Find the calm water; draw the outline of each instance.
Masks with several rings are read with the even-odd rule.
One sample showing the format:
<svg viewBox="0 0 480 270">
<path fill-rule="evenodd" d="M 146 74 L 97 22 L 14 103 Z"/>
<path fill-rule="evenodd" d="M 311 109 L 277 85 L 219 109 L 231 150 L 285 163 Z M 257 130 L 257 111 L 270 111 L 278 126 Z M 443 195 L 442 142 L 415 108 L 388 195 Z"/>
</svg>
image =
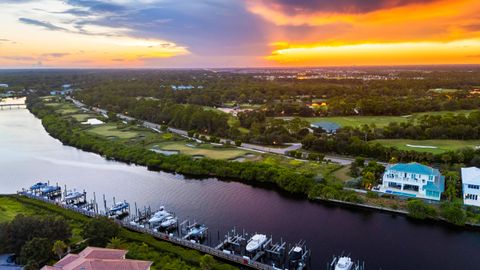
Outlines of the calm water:
<svg viewBox="0 0 480 270">
<path fill-rule="evenodd" d="M 65 146 L 47 134 L 37 119 L 26 110 L 0 111 L 0 193 L 12 193 L 39 180 L 57 182 L 70 188 L 86 189 L 89 193 L 106 194 L 109 199 L 115 195 L 118 200 L 123 199 L 143 205 L 150 205 L 155 208 L 163 205 L 183 218 L 195 219 L 208 225 L 215 240 L 217 230 L 223 232 L 236 226 L 251 232 L 262 232 L 283 238 L 290 242 L 306 239 L 313 252 L 312 261 L 313 269 L 323 269 L 332 254 L 338 254 L 344 251 L 352 254 L 354 258 L 365 260 L 369 269 L 480 269 L 480 233 L 455 230 L 449 227 L 413 222 L 404 217 L 375 212 L 354 210 L 289 198 L 277 192 L 233 182 L 224 182 L 214 179 L 198 180 L 186 179 L 182 176 L 166 173 L 150 172 L 146 168 L 108 161 L 97 155 Z"/>
</svg>

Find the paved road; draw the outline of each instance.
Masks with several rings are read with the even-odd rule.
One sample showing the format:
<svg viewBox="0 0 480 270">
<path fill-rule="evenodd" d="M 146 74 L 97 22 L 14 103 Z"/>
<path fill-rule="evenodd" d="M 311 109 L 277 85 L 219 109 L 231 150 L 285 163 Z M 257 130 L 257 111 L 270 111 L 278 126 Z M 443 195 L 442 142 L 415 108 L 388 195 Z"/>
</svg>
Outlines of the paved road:
<svg viewBox="0 0 480 270">
<path fill-rule="evenodd" d="M 285 148 L 279 148 L 253 144 L 249 143 L 242 143 L 241 148 L 243 149 L 266 153 L 272 153 L 282 155 L 286 155 L 287 152 L 300 149 L 303 145 L 300 143 L 295 143 L 289 144 L 289 146 Z M 333 162 L 343 165 L 347 165 L 351 164 L 355 160 L 352 158 L 344 157 L 340 156 L 326 155 L 325 158 Z M 161 127 L 161 125 L 146 121 L 142 121 L 144 127 L 154 130 L 158 132 Z M 168 130 L 173 133 L 177 134 L 184 137 L 188 137 L 188 132 L 184 130 L 169 127 Z M 88 106 L 81 102 L 70 97 L 66 97 L 67 100 L 71 100 L 77 107 L 83 108 L 87 108 Z M 116 116 L 121 119 L 125 121 L 132 121 L 137 119 L 121 114 L 117 114 Z M 108 111 L 100 108 L 92 107 L 91 109 L 96 112 L 106 115 Z M 219 141 L 224 144 L 228 141 L 232 141 L 228 139 L 223 138 Z"/>
</svg>

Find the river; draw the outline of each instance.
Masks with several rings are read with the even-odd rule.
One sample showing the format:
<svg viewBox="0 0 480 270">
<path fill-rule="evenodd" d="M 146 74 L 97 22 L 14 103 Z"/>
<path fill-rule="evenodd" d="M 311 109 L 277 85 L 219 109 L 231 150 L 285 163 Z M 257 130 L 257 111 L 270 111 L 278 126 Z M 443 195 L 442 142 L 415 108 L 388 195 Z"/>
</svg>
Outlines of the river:
<svg viewBox="0 0 480 270">
<path fill-rule="evenodd" d="M 37 118 L 24 109 L 0 110 L 0 193 L 12 193 L 37 181 L 48 181 L 91 193 L 106 194 L 109 201 L 114 195 L 118 201 L 123 199 L 156 208 L 162 205 L 182 218 L 195 219 L 206 224 L 210 229 L 214 242 L 218 230 L 222 234 L 234 227 L 252 232 L 262 232 L 292 243 L 304 238 L 312 251 L 312 269 L 325 269 L 325 264 L 333 254 L 350 253 L 353 258 L 364 260 L 369 269 L 480 269 L 480 232 L 460 230 L 444 225 L 436 225 L 429 222 L 416 222 L 402 216 L 310 202 L 306 200 L 291 198 L 275 191 L 234 182 L 227 182 L 214 179 L 195 180 L 165 172 L 152 172 L 143 167 L 108 161 L 97 155 L 66 146 L 48 135 Z"/>
</svg>

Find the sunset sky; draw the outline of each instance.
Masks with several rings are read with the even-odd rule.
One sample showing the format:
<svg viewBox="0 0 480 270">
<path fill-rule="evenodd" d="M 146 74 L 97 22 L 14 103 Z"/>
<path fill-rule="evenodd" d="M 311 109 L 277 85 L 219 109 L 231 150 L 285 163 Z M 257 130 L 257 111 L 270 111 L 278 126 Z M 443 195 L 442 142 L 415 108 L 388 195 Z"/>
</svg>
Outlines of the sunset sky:
<svg viewBox="0 0 480 270">
<path fill-rule="evenodd" d="M 0 68 L 61 67 L 224 67 L 297 66 L 386 65 L 431 64 L 480 64 L 480 1 L 475 0 L 256 0 L 66 0 L 1 0 L 0 5 Z"/>
</svg>

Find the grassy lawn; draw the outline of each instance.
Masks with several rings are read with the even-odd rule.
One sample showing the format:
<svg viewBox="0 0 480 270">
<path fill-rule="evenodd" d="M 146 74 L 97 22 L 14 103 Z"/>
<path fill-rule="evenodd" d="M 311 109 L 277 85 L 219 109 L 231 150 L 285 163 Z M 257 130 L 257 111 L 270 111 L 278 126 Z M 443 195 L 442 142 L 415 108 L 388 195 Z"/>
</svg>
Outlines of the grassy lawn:
<svg viewBox="0 0 480 270">
<path fill-rule="evenodd" d="M 101 136 L 108 137 L 116 137 L 122 139 L 132 139 L 137 137 L 141 135 L 141 132 L 139 131 L 132 130 L 127 128 L 121 129 L 118 128 L 116 124 L 112 123 L 107 124 L 94 127 L 88 130 L 88 132 Z"/>
<path fill-rule="evenodd" d="M 306 120 L 311 123 L 326 121 L 327 122 L 333 122 L 338 124 L 341 126 L 347 126 L 358 127 L 365 124 L 369 125 L 374 124 L 379 127 L 387 126 L 391 122 L 407 122 L 410 117 L 394 116 L 340 116 L 338 117 L 314 117 L 302 118 Z"/>
<path fill-rule="evenodd" d="M 429 92 L 442 93 L 446 94 L 450 93 L 454 93 L 462 90 L 458 89 L 447 89 L 441 88 L 437 88 L 435 89 L 430 89 Z"/>
<path fill-rule="evenodd" d="M 202 144 L 195 147 L 191 147 L 196 143 L 189 143 L 186 141 L 169 141 L 156 144 L 156 148 L 163 150 L 178 151 L 182 154 L 189 155 L 197 155 L 206 157 L 214 159 L 232 159 L 243 156 L 251 152 L 240 149 L 235 148 L 231 148 L 217 147 L 213 145 L 207 144 Z"/>
<path fill-rule="evenodd" d="M 457 150 L 463 148 L 469 147 L 473 148 L 476 146 L 480 145 L 480 140 L 464 140 L 466 141 L 458 140 L 417 140 L 395 139 L 387 139 L 383 140 L 374 140 L 369 143 L 379 143 L 385 146 L 390 147 L 395 147 L 401 150 L 412 150 L 420 152 L 427 152 L 435 154 L 443 153 L 447 151 Z M 419 146 L 426 146 L 437 147 L 435 148 L 424 148 L 408 146 L 408 145 Z"/>
<path fill-rule="evenodd" d="M 88 132 L 93 133 L 100 136 L 109 137 L 116 137 L 122 139 L 132 139 L 137 137 L 141 135 L 141 131 L 132 130 L 128 128 L 119 129 L 116 124 L 110 123 L 108 124 L 96 126 L 88 130 Z"/>
<path fill-rule="evenodd" d="M 63 103 L 51 102 L 46 102 L 45 105 L 48 106 L 53 107 L 57 107 L 62 106 Z"/>
<path fill-rule="evenodd" d="M 327 122 L 333 122 L 338 124 L 341 126 L 347 126 L 358 127 L 367 124 L 367 125 L 374 124 L 378 127 L 382 127 L 386 126 L 391 122 L 398 122 L 396 123 L 406 122 L 412 119 L 416 119 L 424 115 L 445 115 L 450 113 L 453 114 L 468 114 L 476 110 L 459 110 L 457 111 L 444 111 L 430 112 L 416 113 L 411 115 L 401 116 L 346 116 L 324 117 L 303 117 L 301 118 L 311 123 L 326 121 Z"/>
<path fill-rule="evenodd" d="M 92 114 L 72 114 L 74 115 L 70 115 L 70 117 L 74 118 L 76 121 L 81 122 L 87 121 L 90 118 L 96 118 L 96 116 Z"/>
<path fill-rule="evenodd" d="M 326 178 L 330 177 L 333 172 L 341 168 L 343 166 L 333 163 L 329 163 L 329 164 L 303 160 L 299 160 L 288 158 L 283 156 L 268 154 L 263 154 L 263 158 L 262 162 L 272 165 L 278 165 L 294 169 L 301 173 L 312 173 L 322 178 Z"/>
<path fill-rule="evenodd" d="M 350 166 L 343 166 L 343 167 L 333 172 L 332 175 L 337 179 L 343 182 L 350 180 L 354 178 L 349 175 L 350 170 Z"/>
<path fill-rule="evenodd" d="M 240 122 L 238 118 L 231 115 L 228 120 L 228 123 L 229 127 L 237 127 L 238 130 L 243 134 L 248 134 L 249 132 L 250 131 L 246 128 L 240 126 Z"/>
<path fill-rule="evenodd" d="M 465 114 L 467 115 L 477 110 L 459 110 L 457 111 L 443 111 L 429 112 L 417 113 L 413 115 L 416 119 L 417 118 L 424 115 L 442 115 L 451 114 L 455 115 L 460 114 Z"/>
<path fill-rule="evenodd" d="M 30 215 L 35 213 L 35 211 L 27 207 L 21 203 L 15 200 L 14 200 L 10 197 L 4 196 L 0 196 L 0 223 L 6 222 L 12 220 L 16 215 L 21 214 L 26 215 Z"/>
<path fill-rule="evenodd" d="M 63 115 L 71 114 L 79 112 L 80 111 L 76 108 L 68 106 L 62 106 L 61 108 L 57 109 L 57 112 Z"/>
</svg>

